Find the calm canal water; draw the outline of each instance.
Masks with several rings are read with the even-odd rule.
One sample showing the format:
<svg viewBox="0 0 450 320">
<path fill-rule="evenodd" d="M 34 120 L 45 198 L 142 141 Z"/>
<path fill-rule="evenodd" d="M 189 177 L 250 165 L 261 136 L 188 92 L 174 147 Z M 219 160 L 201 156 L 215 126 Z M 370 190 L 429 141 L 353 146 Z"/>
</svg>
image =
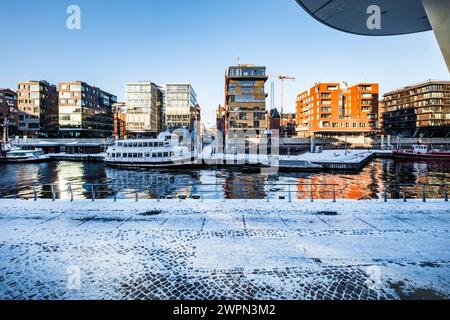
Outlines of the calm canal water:
<svg viewBox="0 0 450 320">
<path fill-rule="evenodd" d="M 68 199 L 67 185 L 72 185 L 75 199 L 92 198 L 92 184 L 95 184 L 96 198 L 112 198 L 114 193 L 112 185 L 116 185 L 118 198 L 135 198 L 135 189 L 139 189 L 139 198 L 174 197 L 183 196 L 190 197 L 201 193 L 207 199 L 223 199 L 264 198 L 268 193 L 273 197 L 283 196 L 290 187 L 293 197 L 308 198 L 311 192 L 309 184 L 314 183 L 314 198 L 328 199 L 332 197 L 330 186 L 322 186 L 318 184 L 336 184 L 337 197 L 343 199 L 381 199 L 385 190 L 393 180 L 410 184 L 424 183 L 435 184 L 450 183 L 450 163 L 401 162 L 390 159 L 376 159 L 361 172 L 356 174 L 342 173 L 280 173 L 276 175 L 262 175 L 258 173 L 248 173 L 230 170 L 183 170 L 171 171 L 127 170 L 105 167 L 103 163 L 54 162 L 36 164 L 0 164 L 0 197 L 18 197 L 28 198 L 32 197 L 32 186 L 36 184 L 39 197 L 51 198 L 51 184 L 55 185 L 57 198 Z M 443 198 L 444 186 L 428 187 L 427 194 L 430 198 Z M 422 189 L 417 186 L 407 188 L 408 197 L 421 197 Z"/>
</svg>

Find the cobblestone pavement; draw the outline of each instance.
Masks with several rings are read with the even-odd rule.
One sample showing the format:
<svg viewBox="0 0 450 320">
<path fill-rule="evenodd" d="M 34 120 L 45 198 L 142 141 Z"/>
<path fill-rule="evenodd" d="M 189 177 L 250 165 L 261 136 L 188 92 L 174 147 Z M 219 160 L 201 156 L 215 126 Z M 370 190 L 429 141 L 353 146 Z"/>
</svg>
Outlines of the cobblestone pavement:
<svg viewBox="0 0 450 320">
<path fill-rule="evenodd" d="M 440 205 L 429 211 L 419 203 L 408 205 L 407 211 L 380 213 L 362 206 L 335 206 L 336 212 L 329 212 L 329 204 L 285 204 L 280 206 L 266 205 L 260 202 L 238 208 L 240 203 L 226 204 L 218 201 L 199 204 L 194 202 L 136 203 L 82 202 L 75 211 L 69 204 L 33 204 L 19 202 L 1 202 L 0 217 L 0 299 L 226 299 L 352 299 L 450 298 L 449 206 Z"/>
</svg>

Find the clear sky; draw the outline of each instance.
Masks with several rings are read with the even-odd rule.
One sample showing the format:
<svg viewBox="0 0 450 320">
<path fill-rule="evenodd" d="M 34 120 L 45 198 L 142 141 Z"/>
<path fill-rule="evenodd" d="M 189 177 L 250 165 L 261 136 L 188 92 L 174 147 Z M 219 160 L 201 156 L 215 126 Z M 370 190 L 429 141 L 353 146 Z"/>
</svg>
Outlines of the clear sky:
<svg viewBox="0 0 450 320">
<path fill-rule="evenodd" d="M 325 27 L 310 17 L 292 0 L 64 0 L 2 1 L 0 13 L 0 29 L 2 36 L 0 55 L 0 87 L 16 88 L 18 81 L 43 79 L 56 84 L 60 81 L 82 80 L 115 94 L 123 101 L 125 83 L 140 80 L 150 80 L 159 84 L 171 82 L 190 82 L 196 91 L 203 110 L 203 116 L 209 124 L 214 122 L 215 108 L 224 101 L 224 73 L 227 66 L 236 64 L 239 56 L 240 62 L 267 66 L 269 75 L 284 74 L 297 77 L 297 81 L 286 84 L 286 109 L 294 112 L 296 95 L 320 81 L 347 82 L 371 81 L 380 83 L 382 92 L 429 79 L 449 80 L 449 74 L 432 32 L 396 37 L 364 37 L 342 33 Z M 67 7 L 73 4 L 80 6 L 82 15 L 82 30 L 70 30 L 66 29 Z M 276 102 L 280 101 L 279 83 L 276 82 Z M 270 91 L 269 82 L 266 91 Z"/>
</svg>

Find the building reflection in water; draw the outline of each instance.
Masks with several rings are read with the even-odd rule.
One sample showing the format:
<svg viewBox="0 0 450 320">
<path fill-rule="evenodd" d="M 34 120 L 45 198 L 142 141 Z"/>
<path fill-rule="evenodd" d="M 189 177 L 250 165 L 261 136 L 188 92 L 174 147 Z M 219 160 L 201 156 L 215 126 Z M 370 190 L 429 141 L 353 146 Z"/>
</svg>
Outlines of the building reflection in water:
<svg viewBox="0 0 450 320">
<path fill-rule="evenodd" d="M 36 164 L 0 164 L 0 197 L 10 197 L 14 196 L 31 198 L 33 193 L 33 185 L 35 185 L 39 197 L 51 198 L 51 188 L 48 184 L 54 184 L 57 198 L 68 199 L 67 184 L 72 185 L 75 199 L 92 198 L 91 185 L 95 184 L 96 198 L 112 198 L 114 187 L 118 188 L 118 198 L 135 198 L 134 190 L 139 189 L 139 198 L 190 197 L 199 194 L 208 199 L 264 199 L 269 191 L 271 197 L 286 196 L 289 188 L 286 184 L 290 184 L 293 198 L 306 199 L 310 197 L 310 183 L 314 185 L 313 191 L 315 199 L 332 199 L 332 184 L 336 184 L 337 199 L 379 199 L 383 197 L 384 191 L 396 184 L 415 184 L 405 189 L 408 198 L 421 198 L 422 188 L 417 183 L 437 184 L 450 183 L 450 163 L 432 163 L 397 161 L 390 159 L 377 159 L 367 166 L 359 173 L 355 174 L 326 172 L 322 173 L 280 173 L 276 175 L 262 175 L 258 173 L 247 173 L 236 170 L 178 170 L 172 171 L 136 170 L 128 170 L 105 167 L 103 163 L 55 162 Z M 431 198 L 442 198 L 446 189 L 442 186 L 429 186 L 426 195 Z M 399 197 L 403 195 L 398 189 L 394 197 Z"/>
</svg>

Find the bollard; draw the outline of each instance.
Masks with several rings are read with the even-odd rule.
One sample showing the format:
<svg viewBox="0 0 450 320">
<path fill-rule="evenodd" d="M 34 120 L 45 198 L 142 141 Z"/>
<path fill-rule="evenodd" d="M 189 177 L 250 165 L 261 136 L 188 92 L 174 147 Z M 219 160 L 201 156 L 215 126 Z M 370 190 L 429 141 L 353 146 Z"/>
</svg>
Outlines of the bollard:
<svg viewBox="0 0 450 320">
<path fill-rule="evenodd" d="M 94 185 L 91 185 L 92 202 L 96 201 L 95 200 L 96 195 L 95 194 L 95 189 Z"/>
<path fill-rule="evenodd" d="M 270 202 L 270 188 L 267 188 L 267 192 L 265 193 L 267 193 L 267 197 L 266 202 Z"/>
<path fill-rule="evenodd" d="M 387 191 L 388 190 L 385 190 L 384 195 L 384 202 L 388 202 Z"/>
<path fill-rule="evenodd" d="M 54 186 L 53 183 L 51 186 L 52 198 L 53 203 L 56 199 L 55 190 L 54 191 Z"/>
<path fill-rule="evenodd" d="M 37 199 L 37 193 L 36 188 L 37 187 L 33 186 L 33 190 L 34 200 L 36 203 Z"/>
<path fill-rule="evenodd" d="M 73 202 L 73 191 L 71 186 L 69 183 L 68 190 L 69 194 L 70 202 Z"/>
<path fill-rule="evenodd" d="M 333 203 L 336 203 L 336 187 L 337 186 L 333 185 Z"/>
<path fill-rule="evenodd" d="M 403 191 L 403 202 L 407 202 L 406 191 Z"/>
<path fill-rule="evenodd" d="M 117 189 L 115 188 L 113 188 L 113 192 L 114 202 L 117 202 Z"/>
<path fill-rule="evenodd" d="M 313 184 L 311 184 L 310 191 L 310 195 L 311 199 L 309 200 L 312 202 L 314 202 L 314 188 Z"/>
<path fill-rule="evenodd" d="M 448 202 L 449 201 L 448 190 L 448 186 L 446 186 L 445 189 L 445 202 Z"/>
<path fill-rule="evenodd" d="M 291 186 L 292 185 L 289 185 L 288 188 L 288 197 L 290 204 L 292 201 Z"/>
<path fill-rule="evenodd" d="M 427 201 L 426 196 L 426 186 L 423 186 L 423 202 L 426 202 Z"/>
<path fill-rule="evenodd" d="M 135 190 L 135 202 L 138 202 L 139 201 L 138 192 L 139 191 Z"/>
</svg>

